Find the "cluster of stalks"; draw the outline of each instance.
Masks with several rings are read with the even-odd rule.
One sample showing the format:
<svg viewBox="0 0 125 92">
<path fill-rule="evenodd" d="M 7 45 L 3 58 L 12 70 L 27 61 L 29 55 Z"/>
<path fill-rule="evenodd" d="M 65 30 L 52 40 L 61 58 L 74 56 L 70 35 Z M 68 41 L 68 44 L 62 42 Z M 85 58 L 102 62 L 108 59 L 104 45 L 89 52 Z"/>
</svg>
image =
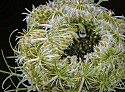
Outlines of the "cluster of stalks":
<svg viewBox="0 0 125 92">
<path fill-rule="evenodd" d="M 17 62 L 18 66 L 15 71 L 20 71 L 23 73 L 19 74 L 16 72 L 11 72 L 9 77 L 14 76 L 20 77 L 20 82 L 13 91 L 26 90 L 30 91 L 47 92 L 114 92 L 118 89 L 125 90 L 125 82 L 123 81 L 125 78 L 125 42 L 124 44 L 125 39 L 123 33 L 125 33 L 125 28 L 124 30 L 125 25 L 123 22 L 124 18 L 123 16 L 119 19 L 114 16 L 114 13 L 99 5 L 103 0 L 99 0 L 98 4 L 91 2 L 94 0 L 55 0 L 52 2 L 50 2 L 45 5 L 41 5 L 36 8 L 33 5 L 33 10 L 28 13 L 26 18 L 27 26 L 27 30 L 23 30 L 22 36 L 17 37 L 19 40 L 16 47 L 13 50 L 15 55 L 14 56 L 16 62 Z M 20 88 L 20 85 L 22 85 L 26 88 Z M 28 84 L 24 82 L 28 80 Z"/>
</svg>

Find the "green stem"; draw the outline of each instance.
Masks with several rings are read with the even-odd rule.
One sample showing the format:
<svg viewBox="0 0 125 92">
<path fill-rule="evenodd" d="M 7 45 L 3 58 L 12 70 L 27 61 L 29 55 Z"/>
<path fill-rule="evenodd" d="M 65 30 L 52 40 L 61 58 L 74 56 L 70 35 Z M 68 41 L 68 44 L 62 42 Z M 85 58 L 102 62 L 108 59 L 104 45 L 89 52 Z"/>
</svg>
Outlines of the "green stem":
<svg viewBox="0 0 125 92">
<path fill-rule="evenodd" d="M 84 77 L 82 77 L 82 79 L 80 87 L 78 91 L 79 92 L 81 92 L 83 85 L 84 81 Z"/>
</svg>

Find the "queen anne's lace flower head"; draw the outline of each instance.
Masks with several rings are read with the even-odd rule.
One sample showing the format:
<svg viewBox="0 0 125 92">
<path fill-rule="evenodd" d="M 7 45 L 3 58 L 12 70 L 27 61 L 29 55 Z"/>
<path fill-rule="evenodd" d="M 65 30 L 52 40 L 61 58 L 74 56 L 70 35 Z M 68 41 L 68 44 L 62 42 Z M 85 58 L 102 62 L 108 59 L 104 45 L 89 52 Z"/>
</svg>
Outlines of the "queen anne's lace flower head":
<svg viewBox="0 0 125 92">
<path fill-rule="evenodd" d="M 26 18 L 27 26 L 27 30 L 23 36 L 19 37 L 18 45 L 16 48 L 16 61 L 21 68 L 22 73 L 23 77 L 23 80 L 28 80 L 30 86 L 25 86 L 30 90 L 41 92 L 84 92 L 82 91 L 88 92 L 92 91 L 93 92 L 101 92 L 114 91 L 116 87 L 124 89 L 122 79 L 125 79 L 125 48 L 124 37 L 123 33 L 125 32 L 125 24 L 123 23 L 123 19 L 118 19 L 112 16 L 115 14 L 111 11 L 110 11 L 105 8 L 100 6 L 92 2 L 95 0 L 55 0 L 54 2 L 50 2 L 45 5 L 40 5 L 39 7 L 35 8 L 28 14 Z"/>
</svg>

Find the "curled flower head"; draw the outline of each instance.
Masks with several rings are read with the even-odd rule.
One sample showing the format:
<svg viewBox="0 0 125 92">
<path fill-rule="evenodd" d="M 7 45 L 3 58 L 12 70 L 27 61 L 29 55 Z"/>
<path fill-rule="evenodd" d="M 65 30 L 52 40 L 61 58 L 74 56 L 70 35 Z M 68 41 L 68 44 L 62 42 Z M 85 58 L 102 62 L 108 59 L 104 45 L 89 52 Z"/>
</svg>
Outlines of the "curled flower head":
<svg viewBox="0 0 125 92">
<path fill-rule="evenodd" d="M 26 32 L 20 38 L 18 42 L 18 46 L 16 48 L 17 51 L 16 54 L 17 55 L 16 60 L 22 68 L 21 70 L 23 74 L 23 79 L 28 80 L 30 86 L 26 86 L 28 90 L 32 90 L 40 92 L 56 92 L 54 91 L 63 92 L 61 91 L 68 92 L 79 92 L 83 91 L 90 92 L 90 91 L 95 92 L 102 92 L 113 91 L 117 88 L 124 89 L 123 81 L 122 81 L 125 77 L 125 48 L 124 37 L 123 33 L 125 32 L 124 26 L 123 19 L 118 19 L 113 16 L 113 12 L 108 10 L 105 8 L 98 5 L 102 0 L 100 0 L 98 4 L 93 3 L 93 0 L 56 0 L 45 5 L 40 5 L 39 7 L 35 8 L 27 15 L 26 20 L 28 27 Z"/>
</svg>

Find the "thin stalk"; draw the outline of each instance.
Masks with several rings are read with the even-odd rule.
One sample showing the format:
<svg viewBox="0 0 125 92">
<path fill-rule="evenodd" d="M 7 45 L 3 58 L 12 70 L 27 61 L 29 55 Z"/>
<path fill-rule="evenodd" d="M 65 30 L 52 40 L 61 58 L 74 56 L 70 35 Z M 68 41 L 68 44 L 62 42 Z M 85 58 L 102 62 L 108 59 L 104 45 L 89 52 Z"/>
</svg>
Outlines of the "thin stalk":
<svg viewBox="0 0 125 92">
<path fill-rule="evenodd" d="M 81 92 L 83 85 L 84 81 L 84 77 L 82 77 L 82 79 L 80 87 L 78 91 L 79 92 Z"/>
</svg>

